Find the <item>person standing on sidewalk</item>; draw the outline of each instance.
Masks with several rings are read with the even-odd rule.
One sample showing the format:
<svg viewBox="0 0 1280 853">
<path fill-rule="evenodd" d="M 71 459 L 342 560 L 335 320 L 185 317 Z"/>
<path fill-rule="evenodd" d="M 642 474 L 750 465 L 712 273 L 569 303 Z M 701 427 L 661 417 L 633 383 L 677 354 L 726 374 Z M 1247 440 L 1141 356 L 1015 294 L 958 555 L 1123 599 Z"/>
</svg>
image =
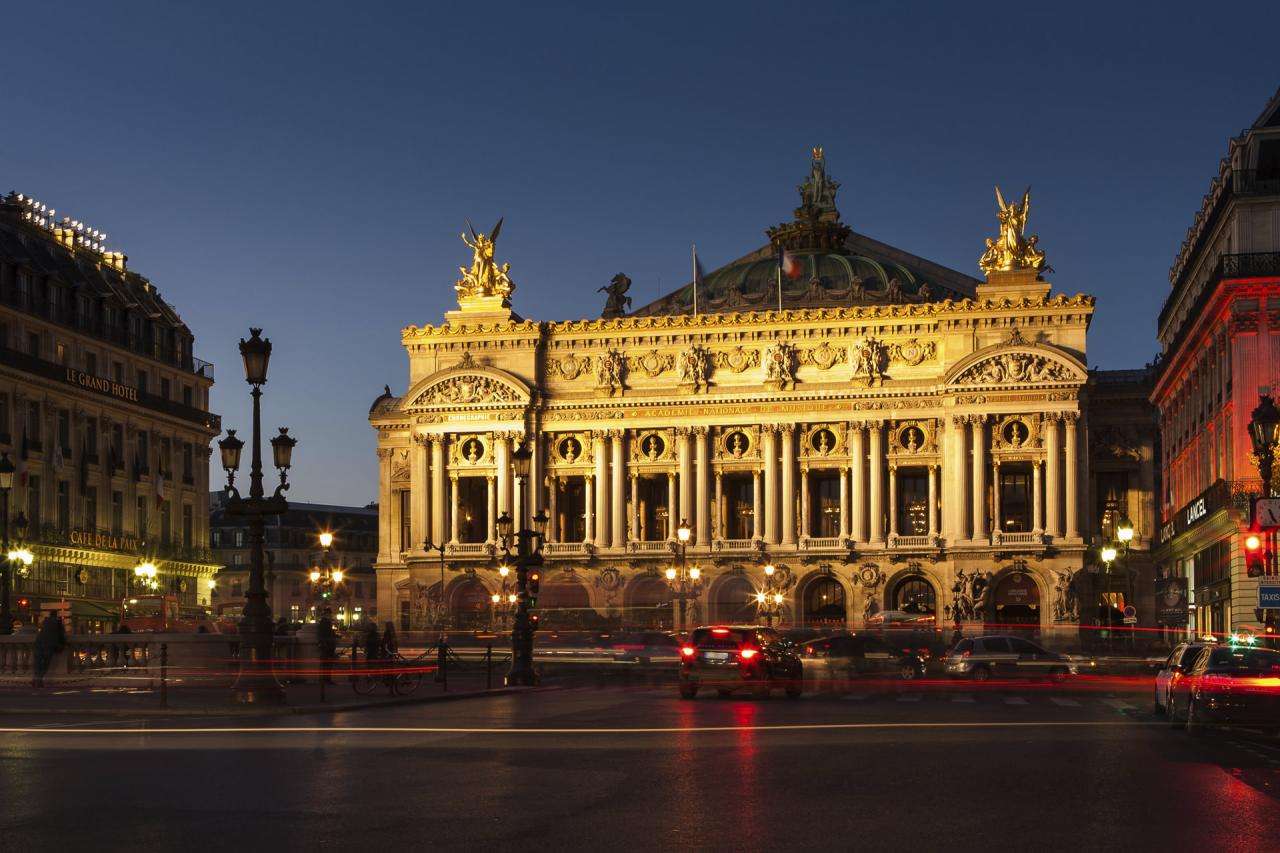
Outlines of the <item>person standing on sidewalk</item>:
<svg viewBox="0 0 1280 853">
<path fill-rule="evenodd" d="M 317 643 L 321 659 L 322 678 L 325 683 L 333 683 L 331 673 L 333 661 L 336 657 L 337 645 L 337 637 L 331 614 L 331 609 L 326 607 L 317 623 Z"/>
<path fill-rule="evenodd" d="M 370 665 L 382 656 L 382 651 L 377 624 L 373 619 L 365 614 L 362 624 L 364 650 L 366 658 L 366 664 Z"/>
<path fill-rule="evenodd" d="M 44 687 L 44 678 L 50 666 L 53 656 L 66 646 L 66 635 L 64 622 L 57 611 L 50 611 L 41 625 L 35 641 L 35 653 L 33 687 Z"/>
<path fill-rule="evenodd" d="M 435 682 L 440 683 L 445 682 L 446 676 L 447 658 L 449 650 L 448 638 L 446 633 L 442 632 L 438 635 L 437 646 L 437 671 L 435 677 Z"/>
</svg>

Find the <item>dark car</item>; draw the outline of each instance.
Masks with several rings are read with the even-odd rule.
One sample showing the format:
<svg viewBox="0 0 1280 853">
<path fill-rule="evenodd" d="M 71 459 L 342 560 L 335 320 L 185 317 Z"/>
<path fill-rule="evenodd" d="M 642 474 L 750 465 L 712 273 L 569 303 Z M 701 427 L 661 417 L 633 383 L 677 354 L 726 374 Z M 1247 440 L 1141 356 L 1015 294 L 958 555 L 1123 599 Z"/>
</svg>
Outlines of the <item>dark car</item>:
<svg viewBox="0 0 1280 853">
<path fill-rule="evenodd" d="M 1178 645 L 1164 662 L 1156 675 L 1154 683 L 1154 710 L 1156 714 L 1164 714 L 1168 712 L 1172 695 L 1175 691 L 1184 690 L 1186 685 L 1185 678 L 1186 673 L 1206 646 L 1200 643 L 1184 643 Z"/>
<path fill-rule="evenodd" d="M 722 696 L 745 689 L 760 697 L 768 696 L 772 689 L 782 688 L 790 699 L 798 697 L 802 691 L 802 665 L 795 645 L 782 637 L 774 629 L 757 626 L 713 626 L 696 628 L 680 649 L 681 663 L 679 681 L 680 696 L 685 699 L 694 699 L 702 686 L 713 688 Z"/>
<path fill-rule="evenodd" d="M 1183 723 L 1190 733 L 1200 733 L 1205 725 L 1238 725 L 1272 728 L 1280 724 L 1280 652 L 1268 649 L 1243 645 L 1206 648 L 1201 652 L 1183 679 L 1187 684 L 1187 690 L 1175 690 L 1170 694 L 1169 715 L 1174 724 Z"/>
<path fill-rule="evenodd" d="M 1001 635 L 962 639 L 946 657 L 944 666 L 948 676 L 969 678 L 973 680 L 1039 678 L 1058 680 L 1078 673 L 1080 663 L 1067 655 L 1047 650 L 1021 637 Z"/>
<path fill-rule="evenodd" d="M 805 680 L 816 689 L 839 690 L 855 679 L 887 679 L 914 680 L 924 676 L 926 661 L 914 651 L 898 648 L 877 637 L 856 634 L 815 639 L 804 645 L 801 659 Z"/>
<path fill-rule="evenodd" d="M 680 638 L 671 632 L 647 631 L 618 637 L 613 646 L 614 660 L 625 662 L 633 661 L 642 664 L 648 664 L 654 662 L 676 662 L 679 658 Z"/>
</svg>

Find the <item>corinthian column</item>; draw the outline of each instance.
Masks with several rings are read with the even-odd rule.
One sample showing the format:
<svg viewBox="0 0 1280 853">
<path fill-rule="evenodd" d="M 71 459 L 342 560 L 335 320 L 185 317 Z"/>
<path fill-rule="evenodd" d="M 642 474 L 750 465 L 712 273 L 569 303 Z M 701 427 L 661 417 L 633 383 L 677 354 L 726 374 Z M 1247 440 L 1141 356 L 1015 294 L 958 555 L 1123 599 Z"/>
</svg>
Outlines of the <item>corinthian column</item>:
<svg viewBox="0 0 1280 853">
<path fill-rule="evenodd" d="M 752 534 L 753 541 L 763 539 L 763 514 L 764 516 L 761 471 L 757 470 L 753 472 L 753 501 Z"/>
<path fill-rule="evenodd" d="M 864 424 L 851 424 L 850 429 L 852 437 L 851 446 L 851 462 L 850 479 L 852 488 L 851 535 L 856 542 L 867 542 L 867 513 L 865 484 L 866 458 Z"/>
<path fill-rule="evenodd" d="M 610 543 L 608 457 L 606 434 L 602 431 L 596 431 L 593 435 L 594 487 L 594 536 L 592 540 L 598 548 L 607 548 Z"/>
<path fill-rule="evenodd" d="M 954 542 L 962 541 L 967 538 L 966 510 L 967 504 L 966 496 L 967 489 L 966 416 L 956 415 L 950 419 L 949 432 L 951 457 L 944 468 L 945 484 L 944 493 L 947 497 L 944 528 L 948 537 Z"/>
<path fill-rule="evenodd" d="M 496 510 L 498 515 L 505 513 L 512 514 L 512 474 L 510 436 L 505 433 L 493 433 L 494 461 L 496 470 L 497 500 Z M 496 524 L 497 515 L 490 517 L 490 525 Z"/>
<path fill-rule="evenodd" d="M 431 535 L 433 544 L 443 544 L 446 540 L 446 526 L 447 516 L 445 502 L 445 438 L 436 436 L 431 443 L 431 482 L 432 530 Z"/>
<path fill-rule="evenodd" d="M 849 491 L 850 479 L 849 469 L 839 468 L 840 480 L 840 521 L 838 534 L 843 541 L 850 536 L 850 495 Z"/>
<path fill-rule="evenodd" d="M 411 449 L 410 498 L 412 547 L 406 550 L 418 550 L 428 534 L 428 505 L 429 475 L 427 437 L 421 434 L 414 434 Z"/>
<path fill-rule="evenodd" d="M 623 547 L 626 542 L 626 501 L 624 487 L 626 472 L 624 458 L 624 433 L 619 430 L 610 431 L 611 463 L 611 519 L 612 523 L 611 540 L 614 547 Z"/>
<path fill-rule="evenodd" d="M 595 528 L 596 522 L 594 488 L 595 490 L 594 477 L 588 473 L 584 478 L 584 501 L 585 507 L 584 542 L 596 543 Z"/>
<path fill-rule="evenodd" d="M 869 423 L 870 437 L 869 478 L 870 506 L 870 541 L 880 542 L 884 541 L 884 514 L 883 499 L 884 477 L 884 453 L 882 423 L 878 421 Z"/>
<path fill-rule="evenodd" d="M 780 437 L 782 444 L 781 463 L 782 467 L 781 478 L 782 489 L 781 512 L 781 543 L 787 545 L 796 543 L 796 500 L 795 483 L 796 466 L 795 427 L 789 424 L 783 427 Z"/>
<path fill-rule="evenodd" d="M 973 521 L 972 539 L 976 541 L 988 538 L 986 503 L 986 459 L 984 415 L 974 415 L 969 418 L 972 449 L 972 496 L 971 501 Z"/>
<path fill-rule="evenodd" d="M 897 465 L 890 465 L 888 482 L 889 486 L 889 505 L 888 509 L 889 523 L 889 534 L 891 539 L 896 537 L 899 533 L 898 526 L 898 512 Z"/>
<path fill-rule="evenodd" d="M 391 459 L 393 451 L 389 448 L 378 448 L 377 453 L 379 461 L 379 562 L 391 562 L 394 551 L 392 544 L 394 529 L 392 520 L 393 502 Z"/>
<path fill-rule="evenodd" d="M 811 537 L 810 519 L 811 515 L 809 487 L 809 470 L 806 466 L 801 469 L 800 502 L 799 535 L 802 539 Z"/>
<path fill-rule="evenodd" d="M 931 538 L 936 536 L 938 531 L 938 491 L 937 484 L 938 466 L 930 465 L 928 469 L 928 534 Z"/>
<path fill-rule="evenodd" d="M 696 469 L 696 515 L 694 531 L 694 544 L 708 546 L 711 544 L 710 501 L 708 493 L 709 475 L 708 444 L 708 436 L 706 427 L 699 427 L 694 430 Z"/>
<path fill-rule="evenodd" d="M 1080 537 L 1078 522 L 1078 474 L 1079 468 L 1077 436 L 1077 427 L 1078 413 L 1072 412 L 1064 416 L 1065 438 L 1065 458 L 1064 463 L 1066 467 L 1065 487 L 1066 537 L 1072 541 Z"/>
<path fill-rule="evenodd" d="M 764 511 L 764 540 L 770 544 L 777 544 L 779 540 L 777 502 L 778 495 L 777 472 L 777 434 L 773 426 L 765 426 L 763 430 L 762 461 L 763 467 Z"/>
<path fill-rule="evenodd" d="M 1033 532 L 1039 534 L 1043 532 L 1043 510 L 1042 487 L 1042 462 L 1036 459 L 1033 463 Z"/>
<path fill-rule="evenodd" d="M 450 532 L 450 542 L 456 545 L 459 541 L 459 501 L 458 480 L 457 476 L 452 476 L 450 480 L 450 492 L 451 504 L 450 523 L 451 527 Z"/>
<path fill-rule="evenodd" d="M 486 477 L 487 525 L 484 542 L 495 542 L 497 511 L 497 496 L 496 479 L 492 476 Z"/>
<path fill-rule="evenodd" d="M 1061 453 L 1059 445 L 1058 413 L 1049 413 L 1045 415 L 1044 428 L 1045 466 L 1045 502 L 1046 506 L 1045 519 L 1046 533 L 1053 538 L 1062 538 L 1062 533 L 1060 509 L 1062 501 L 1061 488 Z"/>
<path fill-rule="evenodd" d="M 677 528 L 681 522 L 694 523 L 695 519 L 693 502 L 694 498 L 693 465 L 692 454 L 690 445 L 691 433 L 688 428 L 678 428 L 676 432 L 677 440 L 679 476 L 678 486 L 679 494 L 679 509 L 678 516 L 674 520 L 673 530 Z"/>
</svg>

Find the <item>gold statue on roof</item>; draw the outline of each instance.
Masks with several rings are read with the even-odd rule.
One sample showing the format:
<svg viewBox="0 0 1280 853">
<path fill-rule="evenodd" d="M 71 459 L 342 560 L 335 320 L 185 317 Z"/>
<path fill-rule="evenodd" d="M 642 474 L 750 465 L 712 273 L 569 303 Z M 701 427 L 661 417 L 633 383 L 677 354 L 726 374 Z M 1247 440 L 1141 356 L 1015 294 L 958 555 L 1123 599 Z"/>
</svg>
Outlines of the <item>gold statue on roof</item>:
<svg viewBox="0 0 1280 853">
<path fill-rule="evenodd" d="M 460 267 L 461 279 L 456 282 L 455 287 L 460 301 L 480 297 L 499 297 L 506 306 L 514 290 L 514 285 L 509 276 L 510 263 L 497 264 L 494 259 L 494 249 L 503 221 L 501 217 L 489 235 L 476 232 L 468 219 L 467 224 L 470 237 L 464 232 L 461 236 L 462 241 L 474 251 L 470 268 Z"/>
<path fill-rule="evenodd" d="M 1026 188 L 1021 202 L 1007 203 L 997 185 L 995 193 L 999 208 L 999 233 L 997 238 L 987 238 L 985 250 L 978 263 L 983 272 L 989 274 L 996 271 L 1032 270 L 1038 273 L 1046 270 L 1044 252 L 1038 248 L 1038 236 L 1024 236 L 1029 211 L 1030 187 Z"/>
</svg>

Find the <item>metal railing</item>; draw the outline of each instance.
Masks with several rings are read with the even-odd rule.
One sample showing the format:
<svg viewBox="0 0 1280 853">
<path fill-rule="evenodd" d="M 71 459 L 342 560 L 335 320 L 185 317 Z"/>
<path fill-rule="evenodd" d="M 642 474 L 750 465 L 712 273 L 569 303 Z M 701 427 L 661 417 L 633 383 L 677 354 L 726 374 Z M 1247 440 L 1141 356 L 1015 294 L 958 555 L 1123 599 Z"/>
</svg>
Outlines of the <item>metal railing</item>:
<svg viewBox="0 0 1280 853">
<path fill-rule="evenodd" d="M 841 550 L 845 547 L 840 537 L 811 537 L 801 539 L 799 543 L 799 549 L 806 551 L 830 551 Z"/>
<path fill-rule="evenodd" d="M 660 540 L 656 541 L 633 541 L 628 544 L 628 549 L 633 552 L 638 553 L 671 553 L 673 550 L 673 544 L 668 540 Z"/>
<path fill-rule="evenodd" d="M 890 547 L 902 549 L 930 548 L 934 547 L 934 537 L 927 535 L 899 535 L 892 539 Z"/>
<path fill-rule="evenodd" d="M 583 542 L 547 542 L 542 547 L 543 553 L 549 556 L 579 555 L 587 553 L 587 543 Z"/>
<path fill-rule="evenodd" d="M 1220 256 L 1216 277 L 1227 278 L 1280 275 L 1280 252 L 1254 252 L 1250 253 L 1225 254 Z"/>
<path fill-rule="evenodd" d="M 737 552 L 748 552 L 756 550 L 757 547 L 754 539 L 718 539 L 714 541 L 714 549 L 718 551 Z"/>
</svg>

